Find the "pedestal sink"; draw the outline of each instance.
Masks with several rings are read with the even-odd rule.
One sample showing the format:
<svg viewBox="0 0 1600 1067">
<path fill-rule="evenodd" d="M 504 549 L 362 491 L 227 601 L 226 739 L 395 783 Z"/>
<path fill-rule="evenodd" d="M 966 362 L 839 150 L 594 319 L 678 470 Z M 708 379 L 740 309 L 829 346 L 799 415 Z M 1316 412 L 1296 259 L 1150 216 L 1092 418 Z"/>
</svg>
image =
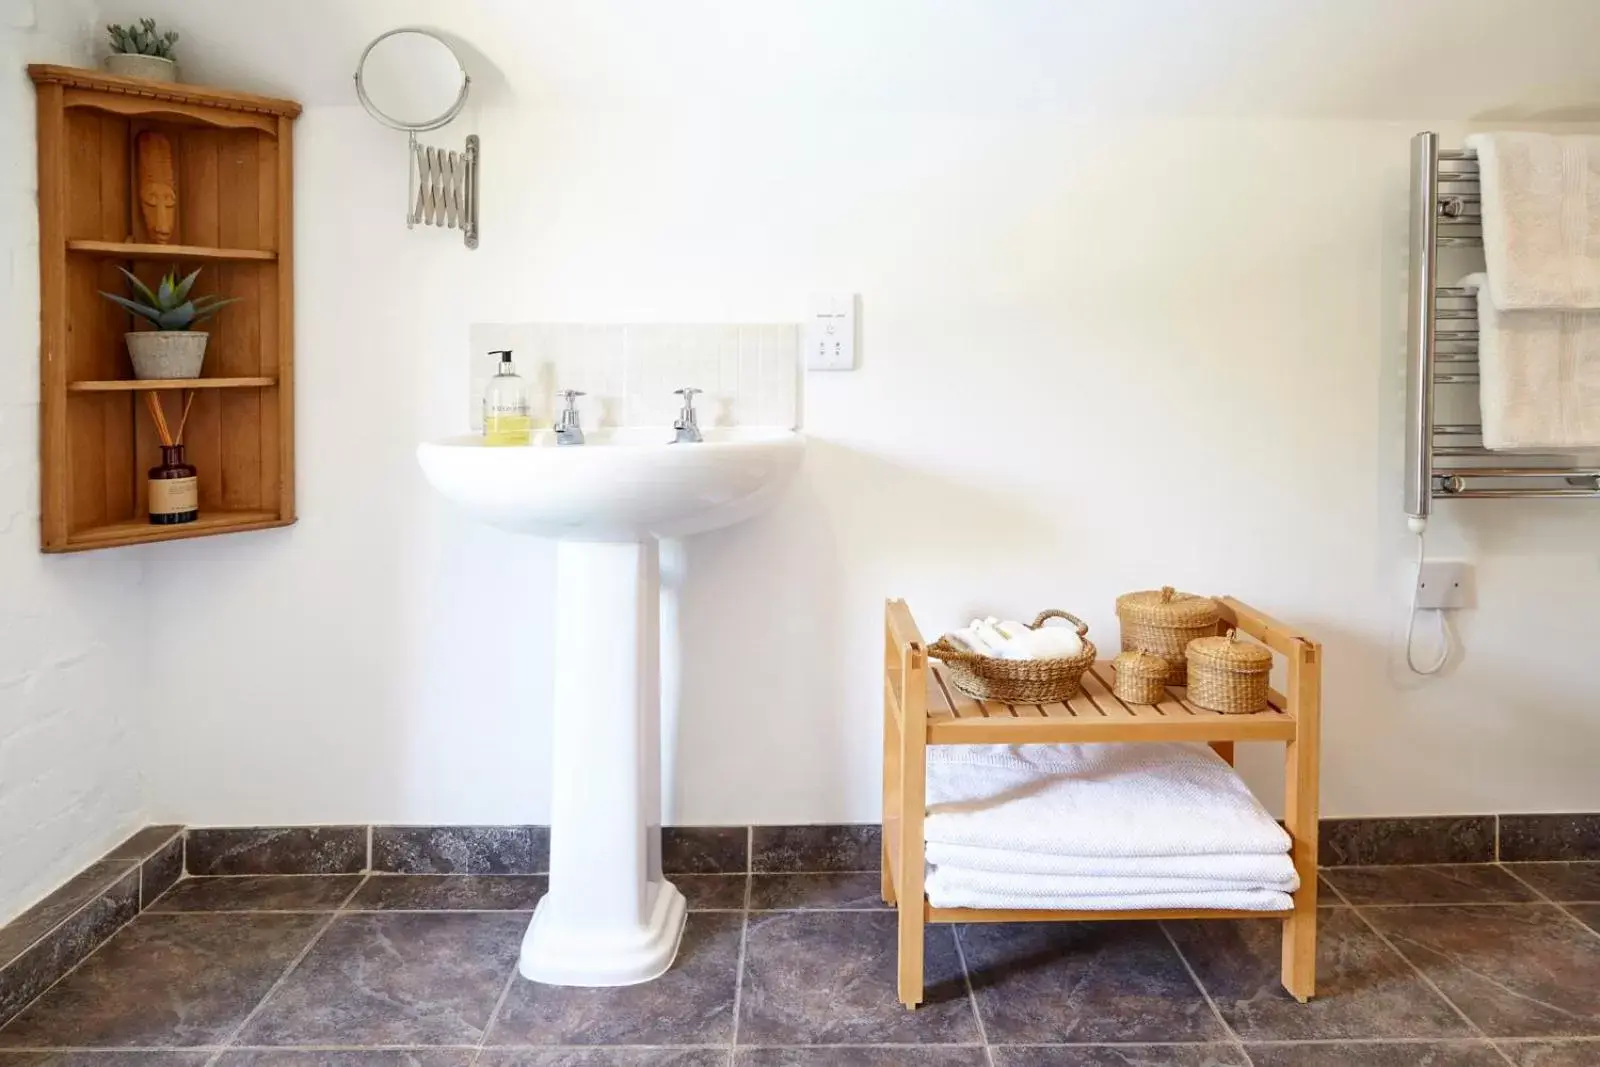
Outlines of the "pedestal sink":
<svg viewBox="0 0 1600 1067">
<path fill-rule="evenodd" d="M 685 917 L 684 897 L 662 876 L 660 846 L 659 538 L 688 536 L 741 522 L 760 512 L 789 480 L 802 458 L 803 438 L 788 429 L 707 429 L 702 443 L 668 444 L 670 429 L 591 431 L 586 445 L 556 446 L 552 432 L 537 433 L 528 447 L 488 447 L 475 435 L 419 444 L 418 459 L 430 485 L 470 515 L 501 530 L 558 540 L 550 881 L 523 941 L 519 970 L 528 979 L 557 985 L 612 986 L 648 981 L 667 970 L 675 956 Z"/>
</svg>

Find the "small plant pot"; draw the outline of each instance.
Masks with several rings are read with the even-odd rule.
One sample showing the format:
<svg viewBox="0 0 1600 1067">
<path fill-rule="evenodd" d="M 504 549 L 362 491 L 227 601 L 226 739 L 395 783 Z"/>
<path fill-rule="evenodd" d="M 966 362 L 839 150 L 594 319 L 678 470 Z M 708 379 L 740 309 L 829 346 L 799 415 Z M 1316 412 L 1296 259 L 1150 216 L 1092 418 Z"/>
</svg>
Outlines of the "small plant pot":
<svg viewBox="0 0 1600 1067">
<path fill-rule="evenodd" d="M 171 331 L 146 330 L 126 333 L 125 339 L 136 378 L 144 380 L 163 380 L 196 378 L 200 376 L 209 334 L 203 331 Z"/>
<path fill-rule="evenodd" d="M 105 57 L 103 66 L 107 72 L 117 75 L 154 81 L 174 83 L 179 81 L 178 66 L 174 60 L 162 57 L 136 54 L 113 53 Z"/>
</svg>

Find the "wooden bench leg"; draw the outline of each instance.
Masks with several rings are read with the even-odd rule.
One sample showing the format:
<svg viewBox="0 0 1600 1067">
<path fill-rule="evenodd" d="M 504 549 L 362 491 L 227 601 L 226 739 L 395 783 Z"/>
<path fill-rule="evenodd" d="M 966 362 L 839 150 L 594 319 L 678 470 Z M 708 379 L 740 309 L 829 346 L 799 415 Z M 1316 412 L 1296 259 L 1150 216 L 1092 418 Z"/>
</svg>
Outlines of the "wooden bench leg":
<svg viewBox="0 0 1600 1067">
<path fill-rule="evenodd" d="M 898 921 L 899 999 L 909 1008 L 915 1008 L 924 998 L 925 853 L 924 822 L 926 807 L 926 742 L 925 683 L 920 670 L 913 671 L 909 656 L 902 677 L 909 679 L 903 706 L 905 727 L 900 731 L 896 812 L 898 837 Z"/>
<path fill-rule="evenodd" d="M 897 809 L 899 781 L 898 764 L 900 756 L 900 738 L 893 708 L 886 694 L 884 720 L 884 759 L 883 763 L 880 891 L 883 901 L 890 906 L 895 906 L 894 865 L 898 858 L 892 854 L 892 829 L 900 825 Z"/>
<path fill-rule="evenodd" d="M 1285 758 L 1285 825 L 1293 840 L 1293 860 L 1302 885 L 1294 895 L 1294 912 L 1284 923 L 1282 953 L 1282 983 L 1288 992 L 1303 1003 L 1315 994 L 1317 930 L 1319 791 L 1320 648 L 1307 642 L 1297 642 L 1296 655 L 1289 656 L 1289 682 L 1291 706 L 1297 721 L 1296 739 L 1287 744 Z"/>
</svg>

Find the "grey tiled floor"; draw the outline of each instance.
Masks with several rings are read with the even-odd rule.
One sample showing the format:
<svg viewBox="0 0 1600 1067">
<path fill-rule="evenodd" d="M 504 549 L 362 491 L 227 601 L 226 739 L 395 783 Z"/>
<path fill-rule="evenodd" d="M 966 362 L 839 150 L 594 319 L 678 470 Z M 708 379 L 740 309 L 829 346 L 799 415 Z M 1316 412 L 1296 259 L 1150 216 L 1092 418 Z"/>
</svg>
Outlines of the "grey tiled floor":
<svg viewBox="0 0 1600 1067">
<path fill-rule="evenodd" d="M 656 983 L 611 991 L 535 986 L 514 974 L 520 937 L 545 882 L 535 876 L 241 876 L 185 879 L 0 1031 L 0 1067 L 473 1067 L 1495 1067 L 1600 1066 L 1600 863 L 1531 864 L 1333 869 L 1325 872 L 1317 1000 L 1297 1005 L 1278 988 L 1278 927 L 1270 921 L 1010 925 L 930 928 L 926 943 L 928 1003 L 912 1014 L 895 1003 L 894 920 L 878 901 L 876 873 L 693 875 L 677 878 L 692 908 L 677 965 Z"/>
</svg>

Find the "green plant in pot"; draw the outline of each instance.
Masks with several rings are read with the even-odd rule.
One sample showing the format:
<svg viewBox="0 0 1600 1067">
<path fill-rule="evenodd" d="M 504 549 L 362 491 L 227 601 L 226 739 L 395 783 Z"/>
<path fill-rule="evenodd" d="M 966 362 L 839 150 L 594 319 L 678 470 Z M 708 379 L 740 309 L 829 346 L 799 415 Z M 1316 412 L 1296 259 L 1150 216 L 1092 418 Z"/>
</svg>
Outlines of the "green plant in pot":
<svg viewBox="0 0 1600 1067">
<path fill-rule="evenodd" d="M 116 24 L 106 26 L 112 51 L 103 62 L 107 71 L 119 75 L 168 82 L 178 82 L 178 69 L 171 50 L 180 37 L 176 31 L 158 32 L 155 19 L 142 19 L 135 25 L 127 27 Z"/>
<path fill-rule="evenodd" d="M 199 268 L 179 281 L 175 269 L 168 272 L 154 291 L 130 271 L 118 267 L 128 280 L 134 299 L 100 291 L 101 295 L 151 323 L 155 329 L 130 331 L 124 335 L 136 377 L 140 379 L 182 379 L 199 377 L 209 334 L 193 328 L 238 298 L 223 299 L 213 295 L 190 298 L 189 294 L 199 274 Z"/>
</svg>

